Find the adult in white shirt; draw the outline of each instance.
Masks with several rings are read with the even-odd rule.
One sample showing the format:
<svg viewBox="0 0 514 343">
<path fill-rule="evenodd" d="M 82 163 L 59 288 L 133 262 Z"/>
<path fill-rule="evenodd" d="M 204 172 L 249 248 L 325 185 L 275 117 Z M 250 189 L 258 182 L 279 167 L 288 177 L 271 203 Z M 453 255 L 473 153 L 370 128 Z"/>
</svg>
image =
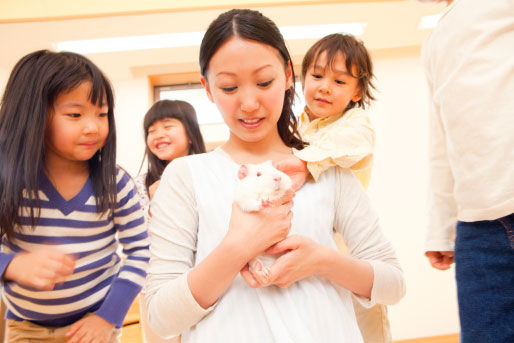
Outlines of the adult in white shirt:
<svg viewBox="0 0 514 343">
<path fill-rule="evenodd" d="M 444 11 L 437 26 L 424 44 L 423 55 L 430 92 L 430 192 L 429 223 L 425 254 L 434 268 L 447 270 L 455 259 L 461 329 L 461 342 L 514 342 L 514 101 L 514 0 L 454 0 Z"/>
<path fill-rule="evenodd" d="M 267 160 L 278 161 L 294 157 L 292 148 L 301 149 L 304 144 L 296 132 L 296 122 L 291 107 L 294 96 L 294 77 L 289 54 L 282 36 L 276 25 L 257 11 L 247 10 L 231 10 L 220 15 L 207 29 L 200 48 L 200 64 L 203 84 L 210 99 L 215 102 L 230 130 L 229 140 L 215 151 L 176 159 L 167 166 L 152 202 L 151 241 L 151 259 L 146 289 L 150 325 L 162 336 L 182 335 L 182 342 L 348 342 L 363 342 L 352 305 L 352 296 L 368 307 L 376 303 L 391 304 L 398 301 L 405 293 L 404 277 L 392 246 L 383 234 L 365 192 L 351 172 L 335 168 L 324 173 L 316 183 L 308 182 L 295 194 L 293 207 L 292 194 L 256 212 L 244 212 L 232 202 L 239 168 L 242 163 L 259 163 Z M 265 251 L 274 254 L 281 254 L 271 267 L 270 285 L 266 286 L 251 278 L 246 266 L 251 259 Z M 337 250 L 333 237 L 334 228 L 343 235 L 351 256 L 342 254 Z M 286 237 L 290 227 L 296 234 Z"/>
</svg>

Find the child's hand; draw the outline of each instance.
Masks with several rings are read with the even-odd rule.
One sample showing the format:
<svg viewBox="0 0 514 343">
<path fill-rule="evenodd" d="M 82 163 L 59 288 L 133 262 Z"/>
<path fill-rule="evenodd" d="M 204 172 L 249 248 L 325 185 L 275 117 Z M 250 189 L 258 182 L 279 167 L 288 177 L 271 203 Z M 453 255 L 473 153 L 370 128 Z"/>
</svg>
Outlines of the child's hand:
<svg viewBox="0 0 514 343">
<path fill-rule="evenodd" d="M 20 253 L 13 258 L 7 267 L 4 273 L 4 279 L 16 282 L 21 285 L 31 287 L 40 290 L 52 290 L 57 283 L 67 276 L 73 273 L 75 265 L 75 259 L 69 255 L 55 249 L 42 249 L 37 251 Z"/>
<path fill-rule="evenodd" d="M 78 321 L 71 326 L 69 331 L 66 333 L 66 337 L 70 338 L 66 343 L 108 343 L 114 333 L 114 324 L 108 322 L 97 315 L 90 315 Z"/>
<path fill-rule="evenodd" d="M 298 190 L 305 183 L 309 173 L 305 164 L 307 163 L 293 155 L 289 158 L 279 161 L 273 163 L 274 167 L 286 174 L 290 177 L 293 182 L 293 187 L 292 185 L 294 191 Z"/>
<path fill-rule="evenodd" d="M 153 197 L 160 183 L 160 180 L 158 180 L 156 181 L 148 187 L 148 191 L 149 199 L 151 200 Z"/>
<path fill-rule="evenodd" d="M 454 251 L 427 251 L 425 254 L 429 260 L 430 263 L 432 267 L 441 270 L 446 270 L 450 268 L 451 264 L 455 263 L 454 262 Z"/>
</svg>

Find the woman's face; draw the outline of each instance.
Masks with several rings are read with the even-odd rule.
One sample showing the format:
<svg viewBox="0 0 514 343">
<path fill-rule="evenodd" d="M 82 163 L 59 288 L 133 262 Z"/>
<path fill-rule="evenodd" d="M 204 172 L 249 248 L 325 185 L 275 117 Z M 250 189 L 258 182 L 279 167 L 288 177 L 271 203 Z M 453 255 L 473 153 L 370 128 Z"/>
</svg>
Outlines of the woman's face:
<svg viewBox="0 0 514 343">
<path fill-rule="evenodd" d="M 210 60 L 206 77 L 201 79 L 210 100 L 216 104 L 230 130 L 230 140 L 236 141 L 240 143 L 254 143 L 266 140 L 280 139 L 277 128 L 277 122 L 281 114 L 286 90 L 290 88 L 292 81 L 291 67 L 285 68 L 285 63 L 277 50 L 270 46 L 257 42 L 236 37 L 232 37 L 220 47 Z"/>
<path fill-rule="evenodd" d="M 176 158 L 188 155 L 190 142 L 185 130 L 184 126 L 181 121 L 175 118 L 164 118 L 154 122 L 148 129 L 147 141 L 146 142 L 150 151 L 160 159 L 168 162 Z"/>
</svg>

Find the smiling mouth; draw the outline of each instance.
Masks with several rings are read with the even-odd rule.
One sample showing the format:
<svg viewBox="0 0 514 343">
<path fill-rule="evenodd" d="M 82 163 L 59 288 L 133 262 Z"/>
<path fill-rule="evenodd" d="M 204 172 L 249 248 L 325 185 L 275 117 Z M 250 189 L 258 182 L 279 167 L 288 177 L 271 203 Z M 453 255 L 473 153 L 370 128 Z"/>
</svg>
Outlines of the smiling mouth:
<svg viewBox="0 0 514 343">
<path fill-rule="evenodd" d="M 242 124 L 244 127 L 251 128 L 259 126 L 260 124 L 264 119 L 265 118 L 260 118 L 256 119 L 239 119 L 239 120 Z"/>
<path fill-rule="evenodd" d="M 171 143 L 167 143 L 161 142 L 163 143 L 158 143 L 156 146 L 157 149 L 163 149 L 169 146 L 170 144 Z"/>
</svg>

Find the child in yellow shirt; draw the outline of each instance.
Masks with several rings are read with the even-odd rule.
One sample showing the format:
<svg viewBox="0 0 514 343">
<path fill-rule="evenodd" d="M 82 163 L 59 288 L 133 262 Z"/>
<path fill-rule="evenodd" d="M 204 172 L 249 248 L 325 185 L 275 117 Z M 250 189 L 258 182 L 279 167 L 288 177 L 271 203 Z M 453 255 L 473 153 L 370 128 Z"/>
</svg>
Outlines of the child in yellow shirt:
<svg viewBox="0 0 514 343">
<path fill-rule="evenodd" d="M 300 115 L 298 128 L 303 140 L 310 144 L 302 150 L 295 150 L 294 155 L 306 162 L 308 170 L 315 180 L 327 169 L 334 166 L 351 169 L 366 190 L 369 183 L 375 140 L 375 134 L 371 126 L 368 114 L 363 110 L 374 98 L 370 90 L 375 88 L 372 82 L 373 75 L 372 63 L 365 46 L 351 35 L 333 34 L 321 39 L 310 48 L 304 57 L 302 65 L 302 85 L 306 104 L 304 113 Z M 377 305 L 367 310 L 354 300 L 354 306 L 359 326 L 365 342 L 380 343 L 391 342 L 390 328 L 385 305 Z M 334 236 L 341 250 L 346 251 L 341 236 Z"/>
<path fill-rule="evenodd" d="M 304 141 L 310 145 L 299 151 L 295 151 L 295 155 L 307 163 L 307 168 L 316 181 L 322 172 L 333 166 L 351 169 L 359 179 L 364 188 L 368 186 L 375 142 L 375 134 L 372 128 L 367 113 L 363 110 L 374 98 L 370 92 L 374 86 L 372 82 L 372 62 L 364 45 L 352 36 L 341 34 L 332 34 L 321 39 L 310 48 L 303 59 L 302 68 L 302 85 L 306 103 L 305 112 L 300 116 L 299 131 Z"/>
</svg>

